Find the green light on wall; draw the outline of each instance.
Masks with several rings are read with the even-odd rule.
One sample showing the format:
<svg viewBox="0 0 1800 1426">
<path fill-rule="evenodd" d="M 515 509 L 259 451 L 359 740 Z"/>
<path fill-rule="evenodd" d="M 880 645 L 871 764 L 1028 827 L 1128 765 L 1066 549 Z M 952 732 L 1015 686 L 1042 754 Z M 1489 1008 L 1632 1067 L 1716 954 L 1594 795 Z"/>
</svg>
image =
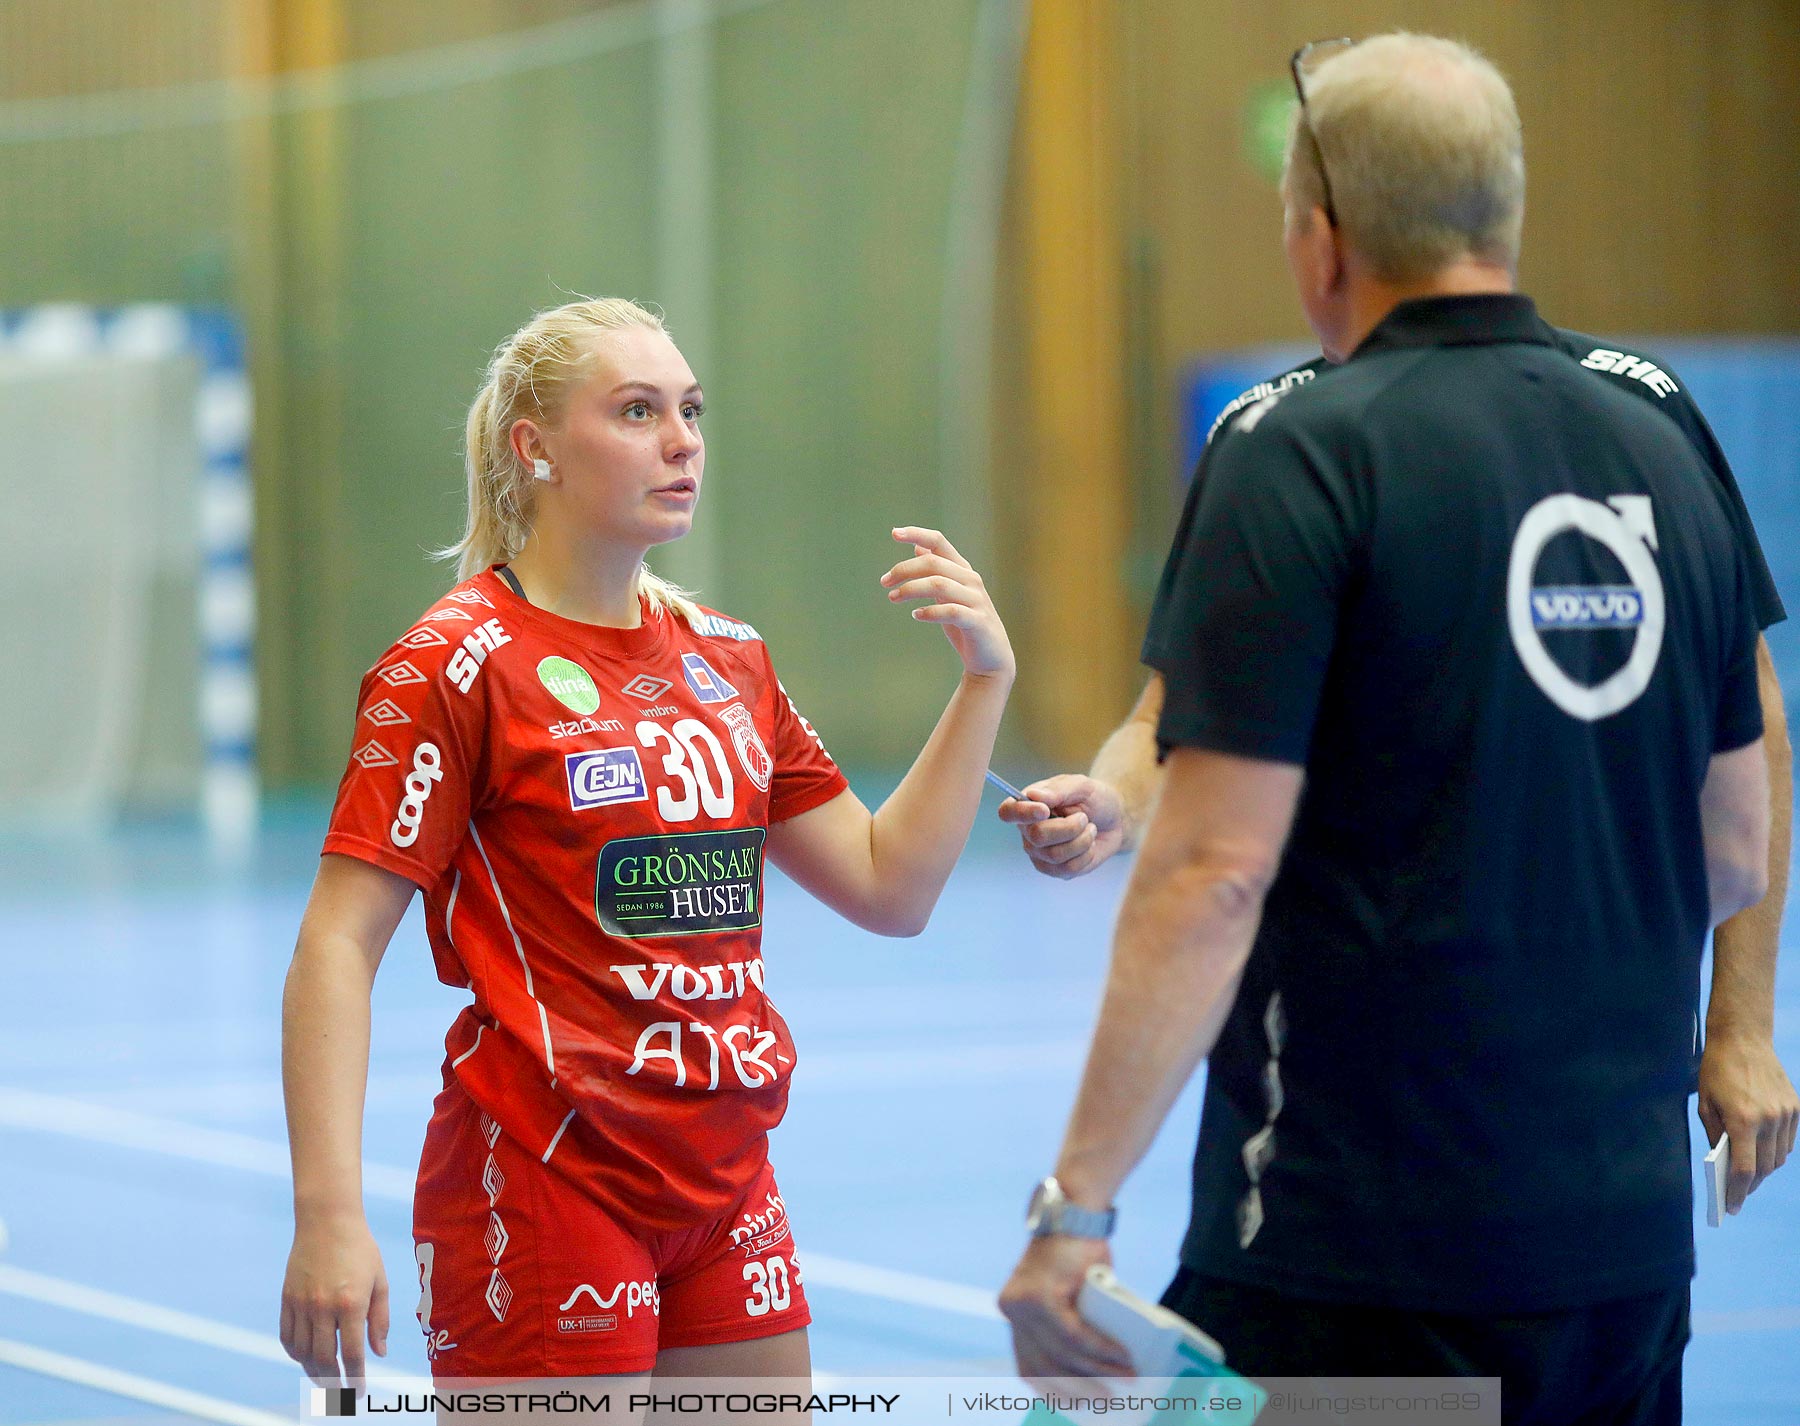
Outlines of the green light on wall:
<svg viewBox="0 0 1800 1426">
<path fill-rule="evenodd" d="M 1252 168 L 1272 182 L 1279 181 L 1291 115 L 1296 102 L 1290 85 L 1285 82 L 1269 81 L 1254 86 L 1247 95 L 1242 108 L 1242 140 L 1244 156 Z"/>
</svg>

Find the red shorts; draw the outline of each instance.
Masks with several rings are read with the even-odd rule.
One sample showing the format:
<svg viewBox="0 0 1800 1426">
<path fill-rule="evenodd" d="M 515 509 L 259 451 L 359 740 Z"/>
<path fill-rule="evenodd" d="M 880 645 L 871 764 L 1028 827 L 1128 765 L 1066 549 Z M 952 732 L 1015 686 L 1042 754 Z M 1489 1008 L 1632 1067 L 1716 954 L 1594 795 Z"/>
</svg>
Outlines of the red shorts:
<svg viewBox="0 0 1800 1426">
<path fill-rule="evenodd" d="M 784 1207 L 767 1163 L 736 1210 L 725 1218 L 676 1232 L 646 1234 L 604 1209 L 570 1181 L 511 1140 L 454 1084 L 439 1096 L 427 1134 L 415 1197 L 414 1236 L 421 1295 L 418 1313 L 435 1377 L 548 1377 L 639 1373 L 652 1369 L 658 1349 L 721 1344 L 773 1336 L 806 1326 L 811 1321 Z"/>
</svg>

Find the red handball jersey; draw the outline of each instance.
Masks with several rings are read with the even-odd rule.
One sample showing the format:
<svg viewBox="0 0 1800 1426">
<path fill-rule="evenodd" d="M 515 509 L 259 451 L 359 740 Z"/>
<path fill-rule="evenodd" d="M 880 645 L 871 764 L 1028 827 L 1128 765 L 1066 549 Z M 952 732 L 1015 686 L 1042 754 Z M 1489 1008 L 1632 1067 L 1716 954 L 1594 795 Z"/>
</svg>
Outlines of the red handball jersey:
<svg viewBox="0 0 1800 1426">
<path fill-rule="evenodd" d="M 749 626 L 708 611 L 695 623 L 646 609 L 639 629 L 610 629 L 565 619 L 523 601 L 491 570 L 455 587 L 379 660 L 362 682 L 351 761 L 340 786 L 323 851 L 356 857 L 409 878 L 423 888 L 428 931 L 440 979 L 475 994 L 446 1037 L 446 1069 L 498 1126 L 617 1213 L 654 1231 L 690 1226 L 731 1212 L 765 1161 L 767 1131 L 783 1117 L 795 1054 L 788 1027 L 766 993 L 760 951 L 765 829 L 835 798 L 848 784 L 779 683 L 761 637 Z"/>
</svg>

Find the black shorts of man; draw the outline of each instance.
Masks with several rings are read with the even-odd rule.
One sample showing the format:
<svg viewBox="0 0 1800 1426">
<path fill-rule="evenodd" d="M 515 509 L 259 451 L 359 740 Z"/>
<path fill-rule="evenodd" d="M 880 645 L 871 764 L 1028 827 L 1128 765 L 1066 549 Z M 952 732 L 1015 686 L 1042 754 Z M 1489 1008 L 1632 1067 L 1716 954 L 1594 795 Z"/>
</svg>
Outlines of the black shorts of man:
<svg viewBox="0 0 1800 1426">
<path fill-rule="evenodd" d="M 1166 780 L 1121 912 L 1097 1036 L 1055 1174 L 1039 1191 L 1031 1243 L 1002 1296 L 1022 1373 L 1039 1378 L 1116 1370 L 1122 1354 L 1073 1311 L 1079 1281 L 1107 1249 L 1091 1232 L 1201 1057 L 1210 1055 L 1190 1225 L 1167 1303 L 1215 1336 L 1249 1376 L 1500 1376 L 1508 1423 L 1677 1422 L 1693 1255 L 1687 1101 L 1702 948 L 1708 928 L 1763 895 L 1769 815 L 1749 578 L 1721 498 L 1676 426 L 1562 352 L 1514 282 L 1525 180 L 1517 112 L 1502 76 L 1462 45 L 1394 34 L 1333 50 L 1307 69 L 1284 177 L 1285 248 L 1305 312 L 1334 368 L 1246 410 L 1212 446 L 1165 572 L 1146 647 L 1168 690 L 1158 730 Z"/>
</svg>

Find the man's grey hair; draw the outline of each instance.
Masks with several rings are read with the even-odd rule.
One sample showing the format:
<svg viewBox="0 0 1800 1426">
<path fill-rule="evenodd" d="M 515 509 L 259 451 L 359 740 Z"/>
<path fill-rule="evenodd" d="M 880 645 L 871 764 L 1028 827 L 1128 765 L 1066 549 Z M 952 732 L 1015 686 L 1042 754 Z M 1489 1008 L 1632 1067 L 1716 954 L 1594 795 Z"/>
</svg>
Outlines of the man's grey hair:
<svg viewBox="0 0 1800 1426">
<path fill-rule="evenodd" d="M 1415 280 L 1467 255 L 1516 268 L 1523 214 L 1525 179 L 1520 121 L 1509 85 L 1492 64 L 1463 43 L 1401 32 L 1376 36 L 1328 56 L 1305 73 L 1305 118 L 1296 110 L 1284 167 L 1283 192 L 1292 214 L 1303 214 L 1326 199 L 1318 168 L 1323 155 L 1333 208 L 1344 239 L 1387 281 Z"/>
</svg>

